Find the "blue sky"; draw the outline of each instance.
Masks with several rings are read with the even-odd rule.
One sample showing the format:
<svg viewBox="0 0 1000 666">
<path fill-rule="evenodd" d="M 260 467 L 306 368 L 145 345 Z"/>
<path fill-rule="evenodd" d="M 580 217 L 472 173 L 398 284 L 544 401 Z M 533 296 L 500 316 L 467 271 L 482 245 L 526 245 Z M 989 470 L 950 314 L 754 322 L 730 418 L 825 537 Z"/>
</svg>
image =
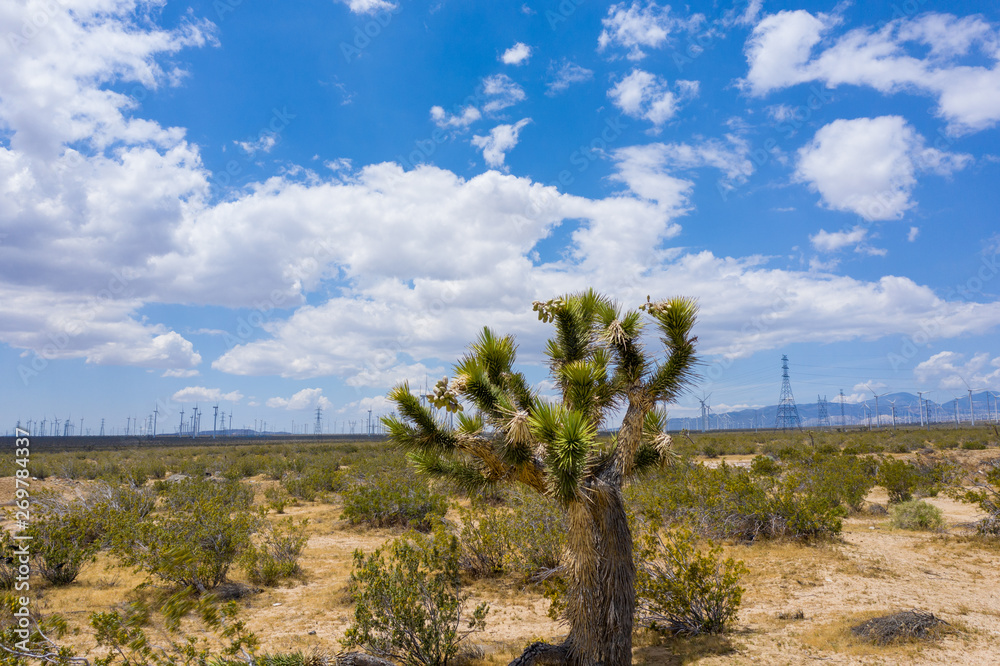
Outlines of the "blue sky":
<svg viewBox="0 0 1000 666">
<path fill-rule="evenodd" d="M 177 430 L 181 410 L 219 406 L 237 426 L 302 429 L 322 406 L 328 431 L 388 410 L 384 392 L 399 380 L 435 383 L 484 324 L 517 334 L 526 372 L 546 392 L 542 345 L 549 331 L 532 314 L 530 302 L 593 286 L 629 305 L 677 294 L 699 298 L 702 381 L 671 412 L 680 416 L 697 413 L 695 395 L 710 394 L 714 412 L 778 401 L 781 354 L 789 355 L 794 394 L 803 403 L 843 390 L 855 402 L 871 392 L 928 390 L 941 403 L 971 387 L 1000 390 L 1000 265 L 1000 139 L 1000 12 L 994 3 L 746 2 L 691 6 L 642 2 L 427 3 L 416 0 L 304 0 L 292 3 L 15 0 L 0 7 L 0 329 L 4 424 L 71 418 L 76 431 L 119 428 L 158 409 L 162 430 Z"/>
</svg>

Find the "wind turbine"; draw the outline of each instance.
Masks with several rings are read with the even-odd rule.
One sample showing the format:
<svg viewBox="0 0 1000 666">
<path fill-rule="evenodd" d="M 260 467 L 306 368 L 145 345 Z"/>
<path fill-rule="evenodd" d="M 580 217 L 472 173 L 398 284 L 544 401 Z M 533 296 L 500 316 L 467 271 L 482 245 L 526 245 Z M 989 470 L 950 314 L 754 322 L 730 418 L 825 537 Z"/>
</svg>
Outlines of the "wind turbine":
<svg viewBox="0 0 1000 666">
<path fill-rule="evenodd" d="M 932 391 L 917 391 L 918 397 L 918 405 L 920 409 L 920 425 L 924 427 L 924 408 L 922 395 L 925 393 L 929 393 Z M 929 430 L 930 422 L 930 415 L 928 411 L 927 418 L 927 425 Z"/>
<path fill-rule="evenodd" d="M 895 400 L 890 400 L 892 417 L 892 427 L 894 433 L 896 429 L 896 415 Z"/>
<path fill-rule="evenodd" d="M 956 428 L 958 428 L 960 424 L 959 415 L 959 409 L 958 404 L 962 397 L 963 396 L 958 396 L 954 398 L 954 404 L 955 418 Z"/>
<path fill-rule="evenodd" d="M 880 427 L 880 416 L 878 404 L 878 398 L 890 394 L 887 392 L 880 395 L 875 393 L 875 392 L 866 382 L 865 386 L 873 393 L 875 400 L 876 427 Z"/>
<path fill-rule="evenodd" d="M 711 395 L 710 392 L 707 396 L 703 394 L 702 398 L 697 400 L 701 403 L 702 423 L 702 433 L 709 429 L 710 429 L 709 418 L 710 407 L 707 407 L 706 404 Z"/>
<path fill-rule="evenodd" d="M 969 396 L 970 411 L 970 415 L 971 425 L 973 426 L 975 425 L 974 412 L 974 407 L 972 395 L 974 390 L 986 390 L 984 389 L 972 389 L 963 377 L 962 379 L 967 387 Z"/>
</svg>

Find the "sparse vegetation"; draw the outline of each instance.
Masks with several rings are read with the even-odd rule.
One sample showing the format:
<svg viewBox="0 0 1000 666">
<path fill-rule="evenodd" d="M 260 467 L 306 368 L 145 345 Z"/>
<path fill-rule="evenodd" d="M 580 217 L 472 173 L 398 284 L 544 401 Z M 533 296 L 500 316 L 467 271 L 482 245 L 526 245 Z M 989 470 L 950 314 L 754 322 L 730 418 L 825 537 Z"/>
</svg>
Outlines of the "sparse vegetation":
<svg viewBox="0 0 1000 666">
<path fill-rule="evenodd" d="M 740 616 L 751 608 L 756 637 L 739 651 L 749 659 L 807 659 L 796 645 L 770 630 L 792 618 L 813 655 L 876 654 L 897 662 L 910 658 L 906 641 L 866 646 L 848 638 L 850 625 L 872 616 L 874 600 L 859 603 L 858 614 L 833 618 L 823 611 L 826 594 L 797 595 L 794 606 L 778 590 L 810 588 L 853 590 L 868 578 L 892 580 L 901 590 L 913 591 L 909 574 L 915 562 L 932 557 L 919 589 L 930 600 L 942 588 L 964 600 L 955 607 L 939 595 L 930 607 L 950 620 L 961 615 L 960 635 L 940 645 L 943 660 L 980 659 L 995 635 L 985 596 L 998 565 L 996 550 L 1000 480 L 991 429 L 974 431 L 902 430 L 893 438 L 887 433 L 816 431 L 812 442 L 806 433 L 690 433 L 698 448 L 675 436 L 673 448 L 695 455 L 708 443 L 723 457 L 740 450 L 745 457 L 710 461 L 715 470 L 684 454 L 667 468 L 653 468 L 624 491 L 634 519 L 655 521 L 665 545 L 688 529 L 688 571 L 710 569 L 694 565 L 711 554 L 717 566 L 742 559 L 748 567 L 733 583 L 747 591 L 739 602 Z M 188 636 L 197 639 L 196 651 L 213 664 L 247 663 L 245 655 L 221 652 L 231 643 L 188 612 L 176 634 L 166 628 L 164 603 L 183 587 L 142 567 L 131 573 L 107 550 L 119 533 L 137 535 L 140 523 L 161 523 L 166 516 L 187 512 L 192 503 L 178 500 L 189 484 L 241 488 L 230 503 L 229 519 L 246 512 L 257 526 L 220 585 L 192 598 L 222 608 L 213 598 L 240 594 L 249 621 L 272 652 L 253 655 L 256 664 L 331 664 L 342 626 L 337 622 L 354 604 L 344 589 L 349 540 L 364 540 L 366 552 L 382 544 L 388 567 L 390 542 L 406 528 L 398 524 L 376 530 L 348 528 L 339 520 L 345 494 L 385 472 L 411 476 L 405 456 L 382 441 L 328 442 L 213 446 L 197 443 L 182 447 L 33 453 L 33 460 L 56 477 L 32 485 L 33 517 L 72 516 L 79 542 L 98 555 L 95 565 L 84 561 L 74 581 L 56 587 L 34 567 L 30 589 L 44 602 L 32 610 L 32 622 L 42 622 L 45 637 L 32 629 L 26 646 L 40 653 L 85 654 L 92 664 L 114 645 L 136 663 L 185 663 Z M 507 662 L 529 642 L 553 641 L 560 629 L 546 624 L 543 589 L 562 590 L 550 596 L 566 603 L 565 512 L 555 500 L 519 486 L 490 488 L 469 505 L 470 495 L 439 484 L 427 486 L 452 501 L 446 529 L 459 538 L 460 595 L 470 595 L 458 630 L 465 633 L 472 608 L 484 600 L 503 612 L 490 614 L 491 626 L 521 627 L 521 633 L 501 644 L 489 632 L 465 639 L 451 661 L 472 665 Z M 899 457 L 913 475 L 912 497 L 931 497 L 940 492 L 972 503 L 967 507 L 931 500 L 947 512 L 946 536 L 885 531 L 884 515 L 854 514 L 857 505 L 886 506 L 881 486 L 864 502 L 885 457 L 867 452 L 905 450 L 912 451 Z M 725 635 L 688 639 L 675 629 L 670 638 L 637 632 L 636 662 L 688 661 L 706 650 L 722 656 L 733 639 Z M 491 579 L 473 579 L 464 524 L 507 537 L 501 572 Z M 912 521 L 906 503 L 891 503 L 887 520 L 901 529 L 935 529 L 933 505 L 918 500 Z M 90 612 L 118 613 L 102 626 L 104 646 L 95 650 L 94 628 L 86 620 Z M 71 484 L 57 472 L 68 459 L 91 475 Z M 18 640 L 5 607 L 0 623 L 0 644 L 9 646 Z M 815 518 L 824 529 L 797 534 L 783 525 L 797 513 L 801 525 Z M 10 534 L 0 558 L 0 587 L 16 575 L 8 558 Z M 768 525 L 749 540 L 739 536 L 747 516 Z M 144 637 L 161 662 L 129 651 L 129 644 Z M 977 527 L 984 538 L 962 535 L 976 508 L 986 515 Z M 294 624 L 273 621 L 285 608 L 269 608 L 279 602 L 293 607 Z M 40 663 L 35 659 L 6 657 L 0 649 L 0 664 Z M 286 519 L 273 515 L 280 507 L 295 517 L 295 538 Z M 311 499 L 293 496 L 286 487 L 312 488 Z M 843 524 L 842 538 L 812 543 Z M 649 594 L 639 589 L 636 606 L 647 609 Z M 307 648 L 295 637 L 317 628 Z M 140 598 L 150 605 L 144 615 L 130 605 Z M 636 616 L 637 627 L 649 623 L 646 609 Z M 37 613 L 65 609 L 67 619 Z M 596 440 L 605 451 L 612 441 L 603 435 Z M 888 537 L 894 548 L 878 556 Z M 283 584 L 288 586 L 260 592 L 259 587 Z M 771 606 L 760 615 L 762 598 Z M 114 663 L 129 663 L 120 652 Z M 306 533 L 315 539 L 303 548 Z"/>
<path fill-rule="evenodd" d="M 894 505 L 891 512 L 890 523 L 893 527 L 900 529 L 934 531 L 942 529 L 944 525 L 944 518 L 940 509 L 922 500 L 911 500 Z"/>
<path fill-rule="evenodd" d="M 471 633 L 485 629 L 488 604 L 481 603 L 466 617 L 469 594 L 463 591 L 459 567 L 460 553 L 458 539 L 439 527 L 430 537 L 414 533 L 399 538 L 368 555 L 356 550 L 350 587 L 355 606 L 351 625 L 345 636 L 345 645 L 362 647 L 373 654 L 415 666 L 445 666 L 453 660 L 462 641 Z"/>
<path fill-rule="evenodd" d="M 654 630 L 671 635 L 694 635 L 723 633 L 736 617 L 744 591 L 739 580 L 747 571 L 744 565 L 730 557 L 723 560 L 721 547 L 709 542 L 706 550 L 696 547 L 692 533 L 686 530 L 674 530 L 664 534 L 655 529 L 648 529 L 639 537 L 636 552 L 638 564 L 637 587 L 639 621 Z"/>
<path fill-rule="evenodd" d="M 225 580 L 231 567 L 250 545 L 252 536 L 259 527 L 262 514 L 251 506 L 253 497 L 249 488 L 235 481 L 187 480 L 171 486 L 164 495 L 162 510 L 116 532 L 112 544 L 113 551 L 122 562 L 182 588 L 191 587 L 203 593 L 216 587 Z"/>
</svg>

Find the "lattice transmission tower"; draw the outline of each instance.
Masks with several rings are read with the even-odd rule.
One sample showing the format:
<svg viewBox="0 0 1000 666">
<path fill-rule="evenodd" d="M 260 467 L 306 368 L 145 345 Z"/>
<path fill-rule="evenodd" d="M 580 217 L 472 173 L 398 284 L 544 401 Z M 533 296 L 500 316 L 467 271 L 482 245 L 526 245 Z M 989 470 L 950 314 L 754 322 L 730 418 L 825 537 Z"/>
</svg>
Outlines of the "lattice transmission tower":
<svg viewBox="0 0 1000 666">
<path fill-rule="evenodd" d="M 831 426 L 828 411 L 828 403 L 825 395 L 822 397 L 818 396 L 818 426 Z"/>
<path fill-rule="evenodd" d="M 787 355 L 782 355 L 782 385 L 776 417 L 776 429 L 787 429 L 796 428 L 801 429 L 801 422 L 791 389 L 788 371 L 788 362 Z"/>
<path fill-rule="evenodd" d="M 314 434 L 318 435 L 322 433 L 322 408 L 318 406 L 316 410 L 316 419 L 314 429 Z"/>
</svg>

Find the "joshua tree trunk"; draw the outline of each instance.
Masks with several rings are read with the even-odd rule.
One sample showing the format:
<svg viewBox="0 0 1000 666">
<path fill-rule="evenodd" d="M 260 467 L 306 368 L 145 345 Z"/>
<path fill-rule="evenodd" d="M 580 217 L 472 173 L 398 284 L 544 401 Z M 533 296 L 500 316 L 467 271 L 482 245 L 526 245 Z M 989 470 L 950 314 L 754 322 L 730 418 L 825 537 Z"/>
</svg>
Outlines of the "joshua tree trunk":
<svg viewBox="0 0 1000 666">
<path fill-rule="evenodd" d="M 580 517 L 570 517 L 571 582 L 567 616 L 573 624 L 566 642 L 566 663 L 577 666 L 601 664 L 605 666 L 626 666 L 631 663 L 631 640 L 635 600 L 634 582 L 635 578 L 631 536 L 620 488 L 597 479 L 592 490 L 592 501 L 571 510 Z M 577 537 L 578 520 L 587 523 L 587 529 Z"/>
</svg>

